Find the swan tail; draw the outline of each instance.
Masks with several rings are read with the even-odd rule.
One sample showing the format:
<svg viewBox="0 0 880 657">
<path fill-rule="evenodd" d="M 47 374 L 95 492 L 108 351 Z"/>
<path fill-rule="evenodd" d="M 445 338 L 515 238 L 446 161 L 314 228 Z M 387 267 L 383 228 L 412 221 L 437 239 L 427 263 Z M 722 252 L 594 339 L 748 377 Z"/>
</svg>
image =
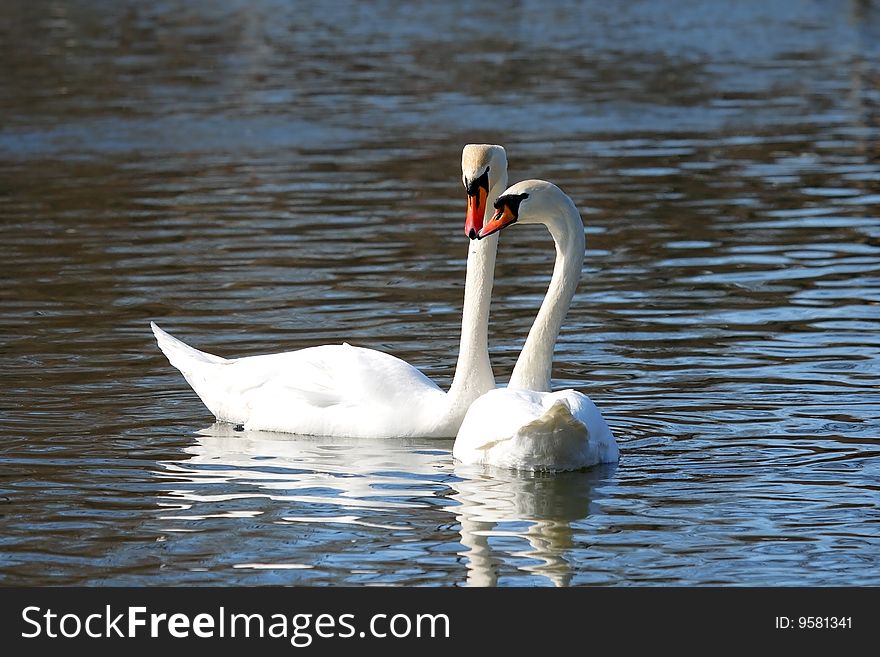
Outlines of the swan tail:
<svg viewBox="0 0 880 657">
<path fill-rule="evenodd" d="M 600 427 L 588 426 L 573 410 L 565 400 L 556 400 L 542 416 L 523 426 L 518 433 L 520 438 L 527 439 L 519 444 L 529 446 L 527 460 L 530 469 L 545 471 L 575 470 L 606 462 L 617 461 L 617 449 L 613 439 L 608 444 L 608 437 L 604 436 Z"/>
<path fill-rule="evenodd" d="M 151 321 L 151 327 L 160 348 L 171 364 L 181 372 L 186 380 L 208 409 L 221 421 L 240 422 L 239 414 L 229 407 L 223 384 L 225 380 L 214 366 L 226 364 L 232 361 L 196 349 L 175 338 Z"/>
<path fill-rule="evenodd" d="M 570 406 L 564 400 L 556 400 L 542 416 L 523 426 L 520 430 L 520 434 L 536 437 L 572 436 L 579 437 L 584 436 L 587 432 L 583 423 L 572 414 Z"/>
<path fill-rule="evenodd" d="M 218 364 L 228 362 L 227 359 L 198 350 L 173 337 L 151 321 L 151 327 L 160 348 L 173 366 L 185 373 L 200 365 L 209 364 Z"/>
</svg>

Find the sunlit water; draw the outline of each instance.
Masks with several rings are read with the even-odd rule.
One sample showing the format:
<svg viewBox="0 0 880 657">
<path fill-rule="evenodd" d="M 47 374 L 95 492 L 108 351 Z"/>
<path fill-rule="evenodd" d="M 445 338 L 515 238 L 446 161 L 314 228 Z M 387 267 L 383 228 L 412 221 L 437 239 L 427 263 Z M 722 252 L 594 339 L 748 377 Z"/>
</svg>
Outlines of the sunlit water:
<svg viewBox="0 0 880 657">
<path fill-rule="evenodd" d="M 4 259 L 0 300 L 0 582 L 7 584 L 790 585 L 880 585 L 880 71 L 880 6 L 869 1 L 504 3 L 475 10 L 473 3 L 13 2 L 0 3 L 0 230 Z M 588 248 L 585 275 L 558 343 L 554 384 L 583 390 L 599 405 L 622 446 L 619 465 L 549 477 L 460 467 L 451 460 L 451 440 L 361 441 L 233 431 L 213 419 L 152 341 L 150 319 L 200 348 L 231 357 L 343 341 L 393 352 L 448 386 L 457 351 L 466 241 L 462 233 L 465 202 L 458 168 L 461 145 L 471 141 L 502 142 L 508 149 L 512 180 L 541 176 L 563 186 L 584 214 Z M 492 356 L 499 382 L 506 381 L 549 278 L 553 243 L 540 227 L 512 227 L 501 236 L 491 327 Z"/>
</svg>

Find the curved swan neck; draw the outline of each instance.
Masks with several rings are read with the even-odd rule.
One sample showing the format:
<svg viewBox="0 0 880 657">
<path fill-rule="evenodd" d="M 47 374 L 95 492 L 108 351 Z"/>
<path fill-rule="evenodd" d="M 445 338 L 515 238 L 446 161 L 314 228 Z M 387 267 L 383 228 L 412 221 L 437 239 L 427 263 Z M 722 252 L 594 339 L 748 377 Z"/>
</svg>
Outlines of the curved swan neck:
<svg viewBox="0 0 880 657">
<path fill-rule="evenodd" d="M 460 348 L 454 376 L 448 396 L 450 405 L 467 407 L 478 397 L 496 386 L 489 358 L 488 347 L 488 323 L 498 240 L 498 234 L 479 240 L 469 241 Z M 488 194 L 484 221 L 488 219 L 494 211 L 494 203 L 501 191 L 507 188 L 507 172 L 502 170 Z"/>
<path fill-rule="evenodd" d="M 584 260 L 585 244 L 583 222 L 574 204 L 567 197 L 554 212 L 543 218 L 542 222 L 547 226 L 554 240 L 556 249 L 556 259 L 552 276 L 546 295 L 514 368 L 508 387 L 538 391 L 550 391 L 552 371 L 553 354 L 557 338 L 580 278 Z"/>
</svg>

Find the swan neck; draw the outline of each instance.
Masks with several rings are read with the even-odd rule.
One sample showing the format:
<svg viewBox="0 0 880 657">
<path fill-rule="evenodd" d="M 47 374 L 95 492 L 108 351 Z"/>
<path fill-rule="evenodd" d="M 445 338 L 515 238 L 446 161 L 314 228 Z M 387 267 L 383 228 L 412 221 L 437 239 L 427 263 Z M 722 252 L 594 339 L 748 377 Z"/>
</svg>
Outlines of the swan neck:
<svg viewBox="0 0 880 657">
<path fill-rule="evenodd" d="M 553 272 L 547 292 L 515 366 L 509 384 L 510 388 L 540 391 L 550 391 L 552 371 L 553 354 L 558 335 L 575 293 L 580 278 L 584 260 L 585 242 L 583 223 L 579 213 L 572 203 L 566 198 L 567 203 L 561 206 L 543 222 L 548 228 L 555 242 L 556 258 Z"/>
<path fill-rule="evenodd" d="M 467 408 L 471 402 L 495 386 L 495 380 L 488 354 L 488 323 L 498 240 L 498 234 L 479 240 L 470 240 L 468 247 L 467 271 L 466 275 L 460 348 L 454 376 L 448 396 L 450 406 Z M 501 175 L 489 191 L 484 221 L 488 220 L 494 210 L 493 205 L 500 192 L 507 187 L 506 172 Z"/>
</svg>

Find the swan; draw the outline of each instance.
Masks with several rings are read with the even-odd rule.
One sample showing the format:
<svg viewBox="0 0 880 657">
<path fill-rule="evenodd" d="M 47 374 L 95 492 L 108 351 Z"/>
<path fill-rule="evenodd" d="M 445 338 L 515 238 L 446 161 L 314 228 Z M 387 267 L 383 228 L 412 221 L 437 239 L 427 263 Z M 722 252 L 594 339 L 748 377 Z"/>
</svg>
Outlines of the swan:
<svg viewBox="0 0 880 657">
<path fill-rule="evenodd" d="M 150 323 L 160 349 L 219 421 L 241 425 L 242 429 L 356 438 L 412 437 L 453 438 L 471 402 L 496 385 L 488 356 L 488 318 L 498 236 L 469 243 L 460 347 L 453 382 L 446 393 L 415 367 L 387 353 L 346 344 L 317 346 L 284 353 L 228 359 L 197 350 Z M 467 224 L 481 226 L 499 192 L 507 186 L 507 162 L 505 149 L 499 145 L 469 144 L 462 150 L 462 180 L 468 195 Z"/>
<path fill-rule="evenodd" d="M 602 463 L 617 462 L 619 454 L 615 439 L 597 407 L 586 395 L 574 390 L 550 391 L 553 352 L 560 328 L 574 295 L 584 261 L 585 241 L 582 219 L 573 202 L 554 184 L 538 180 L 525 180 L 507 189 L 495 201 L 496 212 L 476 233 L 476 238 L 483 239 L 514 223 L 546 225 L 554 239 L 556 250 L 556 261 L 548 290 L 516 364 L 507 387 L 490 390 L 471 405 L 458 432 L 453 448 L 453 457 L 464 464 L 479 464 L 523 470 L 540 471 L 574 470 Z"/>
</svg>

